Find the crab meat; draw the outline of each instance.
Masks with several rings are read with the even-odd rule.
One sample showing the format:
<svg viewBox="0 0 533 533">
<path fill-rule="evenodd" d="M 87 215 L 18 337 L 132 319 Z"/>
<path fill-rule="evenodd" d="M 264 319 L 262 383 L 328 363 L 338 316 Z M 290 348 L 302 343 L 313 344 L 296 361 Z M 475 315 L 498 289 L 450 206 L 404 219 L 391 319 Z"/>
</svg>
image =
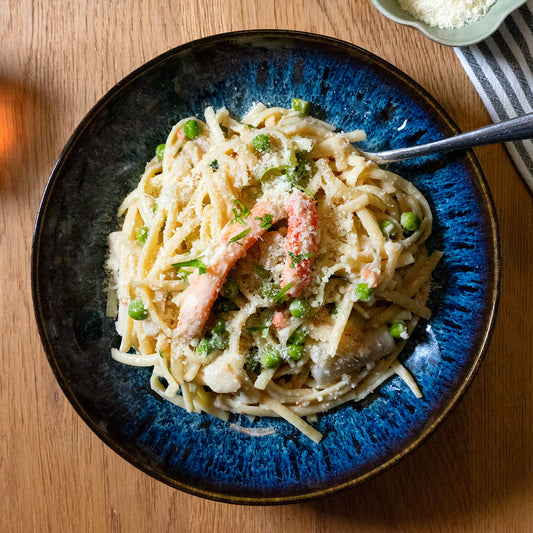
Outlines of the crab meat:
<svg viewBox="0 0 533 533">
<path fill-rule="evenodd" d="M 282 287 L 292 283 L 288 294 L 293 297 L 300 295 L 309 285 L 311 278 L 311 268 L 318 250 L 318 219 L 315 202 L 299 191 L 295 191 L 290 197 L 286 208 L 274 205 L 269 202 L 260 202 L 252 208 L 246 220 L 246 225 L 232 224 L 225 229 L 204 274 L 193 274 L 190 278 L 191 283 L 185 292 L 185 296 L 179 313 L 176 334 L 187 341 L 200 336 L 215 301 L 229 272 L 238 260 L 245 256 L 248 249 L 271 227 L 264 224 L 265 215 L 272 217 L 270 221 L 272 225 L 288 216 L 288 226 L 286 244 L 286 263 L 282 278 Z"/>
<path fill-rule="evenodd" d="M 319 247 L 319 230 L 318 215 L 315 201 L 310 200 L 308 196 L 297 190 L 291 196 L 287 205 L 288 219 L 288 227 L 286 245 L 287 255 L 282 280 L 282 287 L 292 284 L 287 294 L 292 297 L 297 297 L 305 291 L 311 282 L 311 268 L 316 258 Z"/>
<path fill-rule="evenodd" d="M 260 225 L 260 219 L 267 215 L 271 215 L 273 224 L 284 217 L 283 210 L 267 202 L 261 202 L 254 206 L 246 220 L 246 228 L 239 224 L 229 225 L 222 234 L 219 244 L 215 250 L 212 258 L 207 267 L 207 272 L 203 274 L 195 274 L 191 276 L 191 282 L 185 293 L 185 298 L 180 309 L 176 334 L 185 339 L 190 340 L 201 335 L 203 328 L 228 273 L 237 261 L 244 256 L 249 248 L 268 230 Z M 241 233 L 243 238 L 237 239 Z"/>
</svg>

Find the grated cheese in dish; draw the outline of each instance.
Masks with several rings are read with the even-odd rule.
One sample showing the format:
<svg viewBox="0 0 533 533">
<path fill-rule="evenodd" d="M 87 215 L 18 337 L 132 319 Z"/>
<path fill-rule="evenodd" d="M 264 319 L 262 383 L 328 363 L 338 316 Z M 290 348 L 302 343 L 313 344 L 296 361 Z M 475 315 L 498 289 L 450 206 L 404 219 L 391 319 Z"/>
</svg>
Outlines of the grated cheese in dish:
<svg viewBox="0 0 533 533">
<path fill-rule="evenodd" d="M 400 7 L 416 18 L 433 27 L 443 28 L 458 28 L 476 21 L 485 16 L 489 9 L 497 0 L 399 0 Z"/>
</svg>

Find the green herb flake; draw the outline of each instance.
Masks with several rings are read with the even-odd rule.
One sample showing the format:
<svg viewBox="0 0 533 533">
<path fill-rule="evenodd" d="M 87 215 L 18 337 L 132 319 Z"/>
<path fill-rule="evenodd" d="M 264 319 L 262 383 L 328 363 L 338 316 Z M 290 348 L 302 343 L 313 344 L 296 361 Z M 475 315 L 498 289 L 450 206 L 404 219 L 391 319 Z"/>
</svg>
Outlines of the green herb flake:
<svg viewBox="0 0 533 533">
<path fill-rule="evenodd" d="M 289 282 L 286 286 L 281 289 L 273 298 L 274 303 L 277 304 L 281 304 L 283 301 L 286 295 L 290 289 L 293 285 L 293 283 Z"/>
<path fill-rule="evenodd" d="M 238 208 L 233 208 L 232 211 L 235 217 L 235 218 L 231 223 L 237 222 L 245 227 L 246 223 L 243 221 L 250 215 L 250 210 L 245 206 L 238 200 L 233 200 L 234 204 L 236 204 Z"/>
<path fill-rule="evenodd" d="M 193 259 L 188 261 L 180 262 L 172 264 L 171 266 L 175 268 L 179 268 L 180 270 L 184 267 L 189 267 L 198 268 L 199 274 L 205 274 L 207 271 L 207 267 L 198 257 L 197 259 Z"/>
<path fill-rule="evenodd" d="M 290 267 L 291 268 L 295 268 L 296 265 L 300 263 L 303 259 L 309 259 L 315 256 L 312 252 L 299 254 L 297 256 L 292 252 L 288 252 L 288 254 L 291 260 Z"/>
<path fill-rule="evenodd" d="M 251 228 L 247 228 L 247 229 L 238 234 L 233 237 L 228 241 L 227 245 L 234 243 L 238 244 L 242 246 L 242 243 L 238 242 L 239 241 L 248 235 L 248 234 L 251 230 Z"/>
<path fill-rule="evenodd" d="M 308 152 L 304 151 L 296 151 L 293 158 L 292 165 L 287 167 L 285 171 L 285 178 L 292 187 L 302 191 L 312 199 L 313 195 L 310 190 L 305 187 L 304 182 L 308 181 L 314 171 L 315 165 Z"/>
<path fill-rule="evenodd" d="M 218 160 L 216 159 L 209 163 L 209 166 L 214 170 L 218 170 L 219 168 Z"/>
<path fill-rule="evenodd" d="M 273 222 L 273 215 L 269 214 L 266 214 L 262 217 L 255 217 L 255 220 L 259 220 L 260 222 L 260 227 L 264 229 L 268 229 L 272 226 Z"/>
<path fill-rule="evenodd" d="M 311 199 L 313 200 L 314 199 L 314 195 L 313 194 L 309 189 L 298 184 L 293 184 L 293 187 L 299 190 L 305 194 Z"/>
<path fill-rule="evenodd" d="M 189 276 L 194 272 L 187 270 L 186 270 L 183 268 L 179 268 L 178 271 L 178 278 L 183 281 L 188 282 L 188 280 Z"/>
</svg>

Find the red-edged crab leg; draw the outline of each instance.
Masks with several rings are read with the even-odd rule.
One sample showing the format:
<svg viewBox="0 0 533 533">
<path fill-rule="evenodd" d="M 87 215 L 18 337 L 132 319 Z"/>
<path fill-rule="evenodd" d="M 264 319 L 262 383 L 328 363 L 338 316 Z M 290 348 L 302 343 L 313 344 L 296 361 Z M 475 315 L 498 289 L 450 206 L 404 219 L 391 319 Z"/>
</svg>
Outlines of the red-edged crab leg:
<svg viewBox="0 0 533 533">
<path fill-rule="evenodd" d="M 176 333 L 182 337 L 189 340 L 201 335 L 203 328 L 228 273 L 238 260 L 244 256 L 249 248 L 266 232 L 267 228 L 261 226 L 261 219 L 268 215 L 272 216 L 271 222 L 275 223 L 285 216 L 284 210 L 267 202 L 260 202 L 254 206 L 245 220 L 246 226 L 236 223 L 229 226 L 222 232 L 220 243 L 216 248 L 212 258 L 207 267 L 207 272 L 203 274 L 193 274 L 190 278 L 191 282 L 185 293 L 185 297 L 180 309 Z M 242 233 L 242 237 L 232 242 L 232 241 Z"/>
<path fill-rule="evenodd" d="M 185 292 L 185 296 L 180 309 L 176 331 L 178 335 L 187 340 L 200 336 L 214 303 L 229 272 L 236 262 L 244 256 L 248 250 L 268 229 L 262 222 L 267 214 L 273 218 L 269 221 L 274 224 L 288 215 L 288 229 L 286 245 L 287 257 L 285 268 L 282 278 L 282 287 L 292 283 L 287 295 L 295 297 L 301 294 L 307 287 L 311 279 L 310 270 L 318 250 L 318 218 L 316 210 L 316 203 L 300 192 L 296 190 L 291 196 L 285 210 L 268 202 L 261 202 L 255 205 L 246 219 L 246 226 L 235 223 L 229 226 L 222 233 L 220 243 L 216 248 L 204 274 L 195 274 L 190 277 L 191 283 Z"/>
<path fill-rule="evenodd" d="M 292 297 L 297 297 L 308 288 L 311 278 L 311 268 L 316 258 L 319 247 L 319 233 L 318 214 L 316 208 L 316 201 L 311 200 L 308 196 L 297 190 L 291 196 L 287 205 L 288 221 L 288 228 L 286 244 L 287 257 L 282 278 L 282 287 L 293 283 L 287 294 Z"/>
</svg>

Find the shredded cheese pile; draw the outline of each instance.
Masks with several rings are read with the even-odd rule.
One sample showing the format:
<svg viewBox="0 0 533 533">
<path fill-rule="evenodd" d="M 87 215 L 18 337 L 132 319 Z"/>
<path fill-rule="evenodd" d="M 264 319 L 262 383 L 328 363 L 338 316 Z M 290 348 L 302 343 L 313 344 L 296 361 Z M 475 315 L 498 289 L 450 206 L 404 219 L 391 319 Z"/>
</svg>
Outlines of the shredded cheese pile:
<svg viewBox="0 0 533 533">
<path fill-rule="evenodd" d="M 416 18 L 433 27 L 444 28 L 458 28 L 474 22 L 485 16 L 489 9 L 497 0 L 399 0 L 400 7 Z"/>
</svg>

